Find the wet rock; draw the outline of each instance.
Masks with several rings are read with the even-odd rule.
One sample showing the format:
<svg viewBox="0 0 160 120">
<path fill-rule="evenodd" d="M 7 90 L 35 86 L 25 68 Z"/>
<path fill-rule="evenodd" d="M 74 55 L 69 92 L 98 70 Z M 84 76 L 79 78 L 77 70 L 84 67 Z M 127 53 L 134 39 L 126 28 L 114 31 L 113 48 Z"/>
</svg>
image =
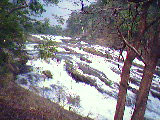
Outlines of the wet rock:
<svg viewBox="0 0 160 120">
<path fill-rule="evenodd" d="M 159 76 L 160 76 L 160 71 L 159 70 L 155 70 L 155 74 Z"/>
<path fill-rule="evenodd" d="M 27 79 L 23 78 L 20 80 L 19 79 L 19 84 L 25 85 L 29 84 L 28 83 Z"/>
<path fill-rule="evenodd" d="M 24 65 L 20 68 L 20 74 L 24 74 L 30 72 L 31 71 L 33 67 L 32 66 Z"/>
<path fill-rule="evenodd" d="M 114 93 L 114 91 L 106 91 L 98 86 L 96 80 L 88 76 L 86 76 L 82 74 L 77 71 L 72 69 L 72 70 L 68 69 L 70 70 L 67 70 L 69 74 L 70 72 L 71 77 L 76 81 L 78 82 L 82 82 L 87 84 L 91 86 L 93 86 L 101 93 L 106 94 L 110 96 L 115 98 L 116 100 L 117 98 L 117 93 Z"/>
<path fill-rule="evenodd" d="M 80 63 L 76 64 L 78 65 L 78 68 L 73 65 L 74 64 L 70 61 L 68 61 L 67 65 L 66 63 L 66 68 L 67 72 L 71 75 L 72 78 L 78 82 L 82 82 L 95 87 L 98 91 L 104 94 L 106 94 L 116 99 L 118 98 L 118 93 L 113 90 L 114 91 L 111 91 L 105 90 L 98 86 L 98 85 L 95 79 L 90 77 L 91 76 L 85 76 L 84 74 L 92 75 L 93 76 L 97 77 L 108 86 L 111 88 L 116 89 L 111 86 L 112 85 L 112 81 L 111 84 L 109 79 L 108 81 L 108 79 L 103 72 L 97 70 L 85 64 Z M 126 106 L 133 106 L 134 102 L 135 104 L 135 99 L 130 97 L 129 95 L 126 99 Z M 83 71 L 83 75 L 82 73 L 77 71 L 78 70 L 75 70 L 79 68 L 79 69 Z M 135 92 L 136 92 L 133 88 L 132 90 Z"/>
<path fill-rule="evenodd" d="M 92 48 L 86 47 L 87 48 L 83 48 L 83 50 L 92 54 L 97 55 L 103 57 L 107 56 L 101 52 L 96 50 Z"/>
<path fill-rule="evenodd" d="M 160 93 L 152 91 L 151 92 L 152 96 L 158 98 L 160 101 Z"/>
<path fill-rule="evenodd" d="M 154 85 L 152 83 L 151 89 L 156 91 L 160 93 L 160 87 L 156 86 L 152 86 Z"/>
<path fill-rule="evenodd" d="M 153 90 L 157 92 L 159 95 L 160 93 L 160 87 L 159 89 L 158 84 L 156 84 L 152 83 L 151 87 L 151 91 L 153 91 Z M 137 79 L 130 77 L 130 80 L 129 81 L 133 84 L 137 86 L 140 86 L 140 81 Z M 136 90 L 132 89 L 131 91 L 136 94 L 138 92 Z M 153 94 L 154 94 L 154 93 L 153 92 Z"/>
<path fill-rule="evenodd" d="M 92 86 L 97 86 L 96 81 L 89 77 L 90 76 L 85 76 L 77 71 L 76 70 L 72 70 L 74 71 L 71 71 L 71 75 L 73 79 L 74 79 L 78 82 L 83 82 Z"/>
<path fill-rule="evenodd" d="M 42 73 L 48 78 L 52 78 L 52 73 L 48 70 L 42 71 Z"/>
<path fill-rule="evenodd" d="M 97 85 L 95 80 L 94 80 L 88 76 L 84 76 L 83 74 L 78 71 L 77 71 L 75 67 L 71 61 L 66 61 L 66 71 L 70 74 L 72 78 L 78 82 L 83 82 L 92 86 L 96 86 Z"/>
<path fill-rule="evenodd" d="M 143 73 L 143 70 L 139 69 L 135 70 L 139 73 Z"/>
<path fill-rule="evenodd" d="M 34 36 L 30 35 L 28 35 L 27 38 L 28 41 L 31 42 L 41 43 L 42 41 L 42 40 Z"/>
<path fill-rule="evenodd" d="M 72 54 L 76 54 L 77 52 L 69 48 L 65 47 L 62 47 L 68 52 L 66 53 Z"/>
<path fill-rule="evenodd" d="M 121 71 L 120 70 L 113 67 L 110 69 L 117 74 L 120 75 L 121 73 Z M 118 66 L 117 65 L 117 67 L 118 67 Z"/>
<path fill-rule="evenodd" d="M 140 64 L 133 62 L 133 64 L 131 65 L 138 67 L 142 69 L 144 69 L 144 66 Z"/>
<path fill-rule="evenodd" d="M 81 56 L 80 59 L 82 61 L 84 61 L 88 63 L 92 63 L 92 61 L 87 59 L 87 58 Z"/>
<path fill-rule="evenodd" d="M 144 120 L 154 120 L 156 119 L 148 118 L 144 117 Z"/>
<path fill-rule="evenodd" d="M 133 84 L 139 86 L 140 84 L 140 82 L 134 78 L 130 77 L 129 81 Z"/>
<path fill-rule="evenodd" d="M 136 89 L 129 86 L 128 89 L 129 90 L 136 94 L 139 92 L 136 90 Z"/>
<path fill-rule="evenodd" d="M 63 48 L 67 51 L 68 51 L 72 50 L 66 47 Z"/>
<path fill-rule="evenodd" d="M 95 55 L 108 58 L 112 59 L 113 57 L 109 54 L 107 53 L 105 54 L 97 50 L 96 50 L 93 48 L 85 47 L 87 48 L 83 48 L 83 50 L 94 55 Z"/>
<path fill-rule="evenodd" d="M 76 67 L 75 67 L 71 61 L 66 61 L 66 70 L 71 76 L 74 80 L 78 82 L 82 82 L 87 84 L 91 86 L 93 86 L 100 92 L 106 94 L 115 98 L 116 99 L 117 99 L 117 95 L 118 96 L 116 92 L 113 91 L 115 90 L 111 91 L 107 91 L 98 86 L 96 79 L 93 78 L 89 76 L 85 75 L 83 75 L 87 73 L 82 74 L 82 73 L 78 71 Z M 106 81 L 106 78 L 104 82 L 107 86 L 108 86 L 112 88 L 110 81 Z"/>
<path fill-rule="evenodd" d="M 80 68 L 84 73 L 98 77 L 104 76 L 103 77 L 107 78 L 105 74 L 102 72 L 90 67 L 89 65 L 81 63 L 78 63 L 79 70 Z"/>
<path fill-rule="evenodd" d="M 78 63 L 78 65 L 79 69 L 83 71 L 85 74 L 92 75 L 99 78 L 99 79 L 107 85 L 111 86 L 112 83 L 103 72 L 99 71 L 96 69 L 92 68 L 88 65 L 80 63 Z"/>
</svg>

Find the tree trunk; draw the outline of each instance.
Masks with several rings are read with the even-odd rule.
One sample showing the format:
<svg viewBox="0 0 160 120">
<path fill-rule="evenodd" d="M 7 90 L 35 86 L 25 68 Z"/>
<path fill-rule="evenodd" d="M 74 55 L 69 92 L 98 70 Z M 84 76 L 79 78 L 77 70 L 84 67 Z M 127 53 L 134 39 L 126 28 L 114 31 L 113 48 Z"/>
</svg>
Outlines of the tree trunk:
<svg viewBox="0 0 160 120">
<path fill-rule="evenodd" d="M 144 120 L 144 116 L 146 108 L 148 97 L 150 88 L 152 81 L 153 76 L 157 61 L 157 58 L 153 56 L 150 59 L 149 57 L 145 66 L 142 79 L 139 90 L 137 97 L 135 108 L 132 116 L 131 120 Z"/>
<path fill-rule="evenodd" d="M 122 69 L 121 78 L 119 90 L 117 103 L 116 108 L 115 117 L 114 115 L 114 120 L 122 120 L 123 118 L 125 107 L 126 97 L 127 91 L 128 85 L 129 87 L 128 83 L 130 76 L 130 69 L 132 64 L 132 60 L 133 61 L 135 57 L 135 53 L 131 50 L 129 51 L 127 51 L 127 56 Z"/>
</svg>

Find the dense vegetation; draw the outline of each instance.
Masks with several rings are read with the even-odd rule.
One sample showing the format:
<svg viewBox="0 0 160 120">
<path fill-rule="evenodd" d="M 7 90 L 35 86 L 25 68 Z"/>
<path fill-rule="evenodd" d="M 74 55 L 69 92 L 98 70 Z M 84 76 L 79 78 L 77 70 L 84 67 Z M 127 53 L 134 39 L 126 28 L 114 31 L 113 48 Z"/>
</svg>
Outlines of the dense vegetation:
<svg viewBox="0 0 160 120">
<path fill-rule="evenodd" d="M 28 33 L 37 33 L 46 34 L 50 29 L 50 33 L 55 34 L 61 34 L 61 30 L 62 30 L 60 26 L 55 26 L 51 27 L 46 19 L 45 22 L 39 22 L 34 19 L 32 19 L 34 15 L 35 16 L 39 16 L 42 14 L 41 13 L 45 12 L 44 7 L 45 4 L 56 4 L 59 2 L 56 0 L 52 0 L 50 1 L 44 0 L 44 4 L 41 4 L 39 1 L 35 0 L 29 0 L 31 1 L 25 0 L 1 0 L 0 5 L 0 77 L 6 79 L 6 78 L 8 74 L 13 76 L 12 73 L 16 73 L 16 75 L 19 70 L 18 66 L 23 66 L 27 59 L 25 52 L 23 50 L 25 41 L 27 37 L 26 37 Z M 3 84 L 4 80 L 1 80 L 1 86 L 3 86 Z"/>
<path fill-rule="evenodd" d="M 114 18 L 112 9 L 108 9 L 109 7 L 109 5 L 104 5 L 104 3 L 100 0 L 95 3 L 84 7 L 83 10 L 79 11 L 72 12 L 68 20 L 67 21 L 67 26 L 66 31 L 69 36 L 80 36 L 84 39 L 87 39 L 93 42 L 93 43 L 97 43 L 102 45 L 106 45 L 109 47 L 119 48 L 120 44 L 121 46 L 121 42 L 119 39 L 117 33 L 116 35 L 116 30 L 114 26 L 115 20 Z"/>
<path fill-rule="evenodd" d="M 35 20 L 34 22 L 30 22 L 30 24 L 29 24 L 24 28 L 25 32 L 33 34 L 43 34 L 58 35 L 63 35 L 63 30 L 61 26 L 62 25 L 52 25 L 49 23 L 49 19 L 45 18 L 44 21 L 39 21 Z"/>
<path fill-rule="evenodd" d="M 104 36 L 104 34 L 110 30 L 111 30 L 111 25 L 113 25 L 113 20 L 111 15 L 110 17 L 111 12 L 110 10 L 106 11 L 103 11 L 104 7 L 105 8 L 101 1 L 99 1 L 95 4 L 92 4 L 83 8 L 83 11 L 76 12 L 72 12 L 72 13 L 67 21 L 67 29 L 68 33 L 72 36 L 76 36 L 81 35 L 91 37 L 100 37 Z"/>
</svg>

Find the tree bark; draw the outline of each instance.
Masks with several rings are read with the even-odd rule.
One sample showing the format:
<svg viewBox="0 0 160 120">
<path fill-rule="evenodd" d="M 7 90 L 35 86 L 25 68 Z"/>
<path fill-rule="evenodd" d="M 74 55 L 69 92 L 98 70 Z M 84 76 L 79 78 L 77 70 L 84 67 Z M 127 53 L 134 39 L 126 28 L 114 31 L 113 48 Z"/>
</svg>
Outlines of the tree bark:
<svg viewBox="0 0 160 120">
<path fill-rule="evenodd" d="M 123 118 L 125 107 L 126 97 L 127 91 L 128 85 L 129 87 L 128 83 L 130 76 L 130 70 L 132 63 L 132 62 L 134 59 L 136 55 L 135 55 L 134 51 L 130 50 L 127 51 L 127 56 L 123 66 L 122 71 L 120 85 L 119 90 L 117 103 L 116 108 L 115 117 L 114 115 L 114 120 L 122 120 Z"/>
<path fill-rule="evenodd" d="M 144 116 L 146 108 L 148 97 L 150 88 L 152 81 L 153 76 L 157 61 L 158 61 L 156 57 L 154 56 L 153 56 L 149 58 L 148 56 L 147 64 L 145 66 L 142 79 L 139 89 L 139 91 L 137 97 L 135 108 L 133 114 L 131 118 L 131 120 L 144 120 Z"/>
</svg>

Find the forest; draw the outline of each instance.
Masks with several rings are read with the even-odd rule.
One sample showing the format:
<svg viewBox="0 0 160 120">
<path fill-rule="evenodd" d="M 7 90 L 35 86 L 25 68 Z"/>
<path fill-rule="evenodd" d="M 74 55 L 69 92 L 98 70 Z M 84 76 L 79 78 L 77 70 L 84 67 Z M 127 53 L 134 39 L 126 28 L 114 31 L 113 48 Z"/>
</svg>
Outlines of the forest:
<svg viewBox="0 0 160 120">
<path fill-rule="evenodd" d="M 154 115 L 148 117 L 147 110 L 153 111 L 147 107 L 151 96 L 156 99 L 158 105 L 160 101 L 160 77 L 159 65 L 160 51 L 160 0 L 98 0 L 85 6 L 85 1 L 90 1 L 88 0 L 70 1 L 78 5 L 82 8 L 71 12 L 71 13 L 66 21 L 66 28 L 64 28 L 59 24 L 50 25 L 50 19 L 38 20 L 34 18 L 39 16 L 46 11 L 44 8 L 49 5 L 58 5 L 58 3 L 63 1 L 55 0 L 1 0 L 0 5 L 0 88 L 1 92 L 0 97 L 0 113 L 5 119 L 4 109 L 5 109 L 4 105 L 12 102 L 3 95 L 6 91 L 10 90 L 10 86 L 16 86 L 11 89 L 22 89 L 24 86 L 18 82 L 23 75 L 28 63 L 31 70 L 38 73 L 32 75 L 31 71 L 25 72 L 23 82 L 27 82 L 27 78 L 33 85 L 28 88 L 31 91 L 43 91 L 42 94 L 48 97 L 50 96 L 49 92 L 45 94 L 43 90 L 48 91 L 53 90 L 54 88 L 58 89 L 58 96 L 50 95 L 55 99 L 65 108 L 65 102 L 71 104 L 68 108 L 69 111 L 75 107 L 76 109 L 82 101 L 80 95 L 68 95 L 62 86 L 55 84 L 49 87 L 37 88 L 35 89 L 39 84 L 38 80 L 46 81 L 54 78 L 56 72 L 61 69 L 58 65 L 62 63 L 62 72 L 65 67 L 65 72 L 61 76 L 67 72 L 68 79 L 74 80 L 77 83 L 85 83 L 85 84 L 93 87 L 99 92 L 113 97 L 116 102 L 114 113 L 111 114 L 112 118 L 108 117 L 107 119 L 123 120 L 131 119 L 132 120 L 156 120 L 160 119 L 160 111 L 156 110 L 154 119 Z M 38 113 L 37 109 L 35 108 L 33 113 L 29 108 L 29 113 L 25 114 L 31 119 L 36 115 L 35 119 L 47 119 L 66 120 L 66 115 L 73 117 L 67 117 L 69 119 L 96 119 L 95 117 L 90 117 L 93 113 L 86 115 L 80 114 L 82 117 L 73 113 L 68 113 L 62 110 L 64 115 L 59 111 L 54 113 L 47 114 L 44 112 Z M 112 79 L 109 76 L 109 69 L 108 63 L 103 63 L 105 60 L 116 65 L 116 67 L 111 67 L 113 73 L 118 72 Z M 136 74 L 141 77 L 134 78 L 133 73 L 134 72 L 133 67 L 142 72 Z M 129 91 L 132 91 L 134 95 L 133 103 L 129 105 L 130 96 Z M 132 113 L 125 118 L 125 112 L 128 108 L 132 108 Z M 38 67 L 38 63 L 48 66 L 48 69 L 41 70 L 42 66 Z M 58 22 L 64 24 L 65 19 L 56 17 Z M 113 89 L 110 93 L 106 90 L 108 85 L 110 89 L 115 87 L 116 93 Z M 49 69 L 51 63 L 57 65 L 53 67 L 54 70 Z M 102 84 L 100 88 L 99 86 L 101 82 L 106 85 L 103 90 Z M 24 115 L 23 117 L 19 117 L 19 119 L 28 119 Z M 7 114 L 7 119 L 11 119 L 10 114 Z M 99 117 L 98 120 L 106 119 L 107 118 Z M 136 88 L 131 86 L 131 84 L 136 84 Z M 141 64 L 135 63 L 136 60 L 142 63 Z M 40 77 L 35 80 L 33 78 L 36 76 Z M 18 96 L 14 97 L 15 100 L 19 99 Z M 8 96 L 12 98 L 10 93 L 8 92 Z M 95 55 L 98 59 L 93 59 Z M 30 79 L 25 75 L 30 75 Z M 22 87 L 16 87 L 17 84 Z M 17 112 L 21 110 L 16 108 Z M 25 109 L 23 114 L 27 113 Z M 93 66 L 92 63 L 98 64 Z M 120 80 L 115 82 L 114 79 Z M 114 52 L 118 51 L 118 55 Z M 115 76 L 119 73 L 119 77 Z M 58 77 L 62 79 L 66 77 Z M 6 111 L 9 109 L 7 105 Z M 12 115 L 17 113 L 12 112 Z M 64 84 L 68 82 L 65 80 Z M 92 54 L 93 58 L 89 55 Z M 102 107 L 108 107 L 106 105 Z M 100 68 L 97 67 L 99 64 Z"/>
</svg>

